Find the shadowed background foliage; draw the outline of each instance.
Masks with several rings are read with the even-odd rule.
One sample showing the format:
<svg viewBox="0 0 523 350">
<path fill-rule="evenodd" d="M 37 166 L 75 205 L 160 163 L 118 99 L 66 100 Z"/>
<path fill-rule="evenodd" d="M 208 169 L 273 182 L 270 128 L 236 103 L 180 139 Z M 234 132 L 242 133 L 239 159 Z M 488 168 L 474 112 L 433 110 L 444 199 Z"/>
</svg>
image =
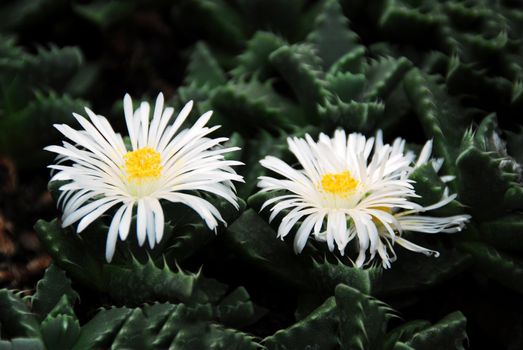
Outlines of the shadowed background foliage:
<svg viewBox="0 0 523 350">
<path fill-rule="evenodd" d="M 122 1 L 11 0 L 0 3 L 0 286 L 0 349 L 70 348 L 277 349 L 519 349 L 523 347 L 523 229 L 523 191 L 521 186 L 523 87 L 523 14 L 518 1 L 340 0 L 240 0 Z M 49 172 L 46 166 L 54 159 L 41 148 L 61 140 L 51 124 L 63 121 L 75 125 L 71 114 L 87 106 L 108 117 L 117 130 L 124 131 L 121 99 L 127 91 L 136 99 L 152 100 L 160 90 L 176 109 L 192 98 L 197 104 L 190 121 L 206 110 L 215 110 L 211 123 L 223 125 L 216 133 L 230 137 L 229 143 L 244 148 L 233 156 L 247 164 L 239 170 L 247 182 L 237 188 L 243 203 L 239 212 L 214 199 L 229 224 L 214 235 L 188 210 L 172 206 L 163 243 L 151 251 L 140 250 L 132 239 L 119 244 L 113 264 L 103 261 L 107 218 L 98 220 L 79 236 L 59 225 L 54 203 L 58 184 L 47 186 Z M 297 257 L 288 243 L 276 239 L 276 223 L 268 224 L 268 212 L 258 212 L 267 195 L 256 194 L 256 178 L 265 172 L 257 161 L 269 153 L 293 163 L 284 140 L 290 135 L 331 133 L 338 127 L 371 135 L 381 128 L 388 142 L 399 136 L 407 139 L 409 149 L 418 150 L 427 139 L 434 139 L 434 155 L 444 159 L 443 173 L 457 177 L 449 186 L 459 199 L 438 214 L 471 213 L 472 221 L 464 232 L 434 236 L 412 235 L 414 241 L 442 252 L 438 259 L 399 250 L 391 271 L 372 266 L 365 270 L 353 269 L 348 259 L 329 254 L 321 244 L 309 243 L 303 253 Z M 421 167 L 412 175 L 422 202 L 431 203 L 441 198 L 445 186 L 430 166 Z"/>
</svg>

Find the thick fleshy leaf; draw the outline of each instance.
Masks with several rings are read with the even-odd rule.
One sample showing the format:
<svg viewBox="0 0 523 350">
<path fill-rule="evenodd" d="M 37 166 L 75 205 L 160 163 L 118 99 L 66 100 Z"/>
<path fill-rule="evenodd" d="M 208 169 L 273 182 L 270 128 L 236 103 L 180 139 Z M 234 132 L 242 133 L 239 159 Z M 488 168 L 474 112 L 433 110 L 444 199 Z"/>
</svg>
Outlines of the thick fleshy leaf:
<svg viewBox="0 0 523 350">
<path fill-rule="evenodd" d="M 30 312 L 25 302 L 17 296 L 12 291 L 5 289 L 0 289 L 0 316 L 1 333 L 3 337 L 8 337 L 13 338 L 20 337 L 39 338 L 41 337 L 39 325 L 35 315 Z"/>
<path fill-rule="evenodd" d="M 491 246 L 477 242 L 469 242 L 461 244 L 462 249 L 467 252 L 472 256 L 473 261 L 476 266 L 482 273 L 505 286 L 518 292 L 523 294 L 523 260 L 520 258 L 498 250 Z"/>
<path fill-rule="evenodd" d="M 308 347 L 323 349 L 333 349 L 337 348 L 338 318 L 336 311 L 336 302 L 333 296 L 302 320 L 287 328 L 279 331 L 263 340 L 263 344 L 270 350 L 275 349 L 289 350 L 294 349 L 305 349 Z"/>
<path fill-rule="evenodd" d="M 340 284 L 336 289 L 335 293 L 336 303 L 338 307 L 339 327 L 340 341 L 341 349 L 353 350 L 360 349 L 382 349 L 386 328 L 387 322 L 390 317 L 390 308 L 381 302 L 353 288 Z"/>
<path fill-rule="evenodd" d="M 45 317 L 55 306 L 63 296 L 66 296 L 72 305 L 79 297 L 77 293 L 71 288 L 71 282 L 67 277 L 64 272 L 54 265 L 50 265 L 46 271 L 43 278 L 38 283 L 36 292 L 32 299 L 32 311 L 40 316 L 41 319 Z"/>
<path fill-rule="evenodd" d="M 465 330 L 466 330 L 466 318 L 461 312 L 457 311 L 448 315 L 435 324 L 413 335 L 412 338 L 405 343 L 415 349 L 424 350 L 454 350 L 465 350 L 464 344 L 467 337 Z"/>
<path fill-rule="evenodd" d="M 313 43 L 317 50 L 318 54 L 322 59 L 323 68 L 327 69 L 342 56 L 348 52 L 359 47 L 358 43 L 359 39 L 357 35 L 349 29 L 349 21 L 344 15 L 338 0 L 328 0 L 323 2 L 323 8 L 316 18 L 313 31 L 309 35 L 307 40 Z"/>
</svg>

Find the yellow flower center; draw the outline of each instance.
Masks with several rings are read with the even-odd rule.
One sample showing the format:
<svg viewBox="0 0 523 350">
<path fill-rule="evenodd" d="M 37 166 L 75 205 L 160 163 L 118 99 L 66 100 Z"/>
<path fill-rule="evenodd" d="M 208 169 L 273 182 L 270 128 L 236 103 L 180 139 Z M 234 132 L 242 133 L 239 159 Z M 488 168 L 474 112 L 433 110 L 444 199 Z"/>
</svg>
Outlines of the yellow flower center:
<svg viewBox="0 0 523 350">
<path fill-rule="evenodd" d="M 161 158 L 159 153 L 150 147 L 145 147 L 129 152 L 124 155 L 125 164 L 125 168 L 129 181 L 138 181 L 154 179 L 158 178 L 163 168 L 161 164 Z"/>
<path fill-rule="evenodd" d="M 341 196 L 345 195 L 354 191 L 358 185 L 358 181 L 352 177 L 349 171 L 345 171 L 343 172 L 334 174 L 330 173 L 323 175 L 321 181 L 321 185 L 324 191 L 337 195 Z"/>
</svg>

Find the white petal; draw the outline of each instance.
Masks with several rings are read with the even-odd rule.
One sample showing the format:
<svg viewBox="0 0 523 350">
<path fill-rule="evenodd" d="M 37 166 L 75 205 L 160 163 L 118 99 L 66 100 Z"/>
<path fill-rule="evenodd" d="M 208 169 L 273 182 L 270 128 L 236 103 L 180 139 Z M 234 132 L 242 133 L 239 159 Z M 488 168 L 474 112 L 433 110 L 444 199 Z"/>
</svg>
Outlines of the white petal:
<svg viewBox="0 0 523 350">
<path fill-rule="evenodd" d="M 133 149 L 137 149 L 137 134 L 138 130 L 135 129 L 135 125 L 134 120 L 135 118 L 133 106 L 131 97 L 127 93 L 124 97 L 124 113 L 127 127 L 132 146 Z"/>
<path fill-rule="evenodd" d="M 100 206 L 95 210 L 84 216 L 79 223 L 77 228 L 77 232 L 79 233 L 83 231 L 87 226 L 95 220 L 112 207 L 117 203 L 121 201 L 117 199 Z"/>
<path fill-rule="evenodd" d="M 422 247 L 411 242 L 400 237 L 398 237 L 395 242 L 407 249 L 416 252 L 422 253 L 428 256 L 434 255 L 432 256 L 436 257 L 439 257 L 439 252 Z"/>
<path fill-rule="evenodd" d="M 165 223 L 163 210 L 158 200 L 152 198 L 150 199 L 149 200 L 149 206 L 154 213 L 155 234 L 156 242 L 156 244 L 160 242 L 163 236 Z"/>
<path fill-rule="evenodd" d="M 150 200 L 145 200 L 146 210 L 147 224 L 146 226 L 148 243 L 150 248 L 154 248 L 156 242 L 155 231 L 154 213 L 152 209 L 149 205 Z"/>
<path fill-rule="evenodd" d="M 125 212 L 123 214 L 119 227 L 119 234 L 121 241 L 126 240 L 127 237 L 130 230 L 132 215 L 134 203 L 131 203 L 127 204 Z"/>
<path fill-rule="evenodd" d="M 307 217 L 303 222 L 297 232 L 295 237 L 294 244 L 294 249 L 295 253 L 299 253 L 304 249 L 305 245 L 313 227 L 317 222 L 318 218 L 318 214 L 314 214 Z"/>
<path fill-rule="evenodd" d="M 106 260 L 110 263 L 114 255 L 118 233 L 118 229 L 120 225 L 120 221 L 123 213 L 127 206 L 123 205 L 117 210 L 111 222 L 108 233 L 106 243 Z"/>
<path fill-rule="evenodd" d="M 146 208 L 144 199 L 140 199 L 138 200 L 137 209 L 137 235 L 139 246 L 142 246 L 144 243 L 146 238 L 147 216 Z"/>
</svg>

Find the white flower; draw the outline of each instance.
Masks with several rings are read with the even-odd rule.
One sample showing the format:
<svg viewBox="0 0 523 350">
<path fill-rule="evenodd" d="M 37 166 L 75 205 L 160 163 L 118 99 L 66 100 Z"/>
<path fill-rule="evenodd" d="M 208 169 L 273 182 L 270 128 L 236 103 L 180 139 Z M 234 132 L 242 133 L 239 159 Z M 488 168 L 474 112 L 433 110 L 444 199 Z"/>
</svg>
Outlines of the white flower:
<svg viewBox="0 0 523 350">
<path fill-rule="evenodd" d="M 327 242 L 329 249 L 333 252 L 335 244 L 342 255 L 348 243 L 355 239 L 359 250 L 355 265 L 361 267 L 366 260 L 368 250 L 371 261 L 377 253 L 382 260 L 382 265 L 387 269 L 396 258 L 393 248 L 395 243 L 415 252 L 438 256 L 437 252 L 418 246 L 402 237 L 403 230 L 430 233 L 460 231 L 468 220 L 468 214 L 448 217 L 436 217 L 419 215 L 424 212 L 445 206 L 455 198 L 455 194 L 449 196 L 447 189 L 440 201 L 424 208 L 410 199 L 417 197 L 409 176 L 415 168 L 430 161 L 432 141 L 426 143 L 417 161 L 413 153 L 404 151 L 405 140 L 397 138 L 392 145 L 382 143 L 381 131 L 376 138 L 367 139 L 361 134 L 353 133 L 347 136 L 344 131 L 337 130 L 333 138 L 321 134 L 317 143 L 308 135 L 303 138 L 288 138 L 289 150 L 294 154 L 303 169 L 295 169 L 276 157 L 268 156 L 260 161 L 263 166 L 281 175 L 283 179 L 261 176 L 258 186 L 264 191 L 278 191 L 278 195 L 266 201 L 262 209 L 272 204 L 270 220 L 274 219 L 282 210 L 288 210 L 278 227 L 278 237 L 283 238 L 300 222 L 294 241 L 294 248 L 297 253 L 302 251 L 310 235 L 319 240 Z M 436 160 L 431 162 L 437 171 L 443 162 Z M 444 181 L 452 180 L 448 176 Z"/>
<path fill-rule="evenodd" d="M 85 108 L 89 120 L 78 114 L 72 113 L 83 129 L 79 131 L 63 124 L 54 126 L 70 141 L 64 141 L 62 146 L 50 146 L 45 149 L 58 154 L 60 161 L 49 167 L 57 171 L 52 180 L 69 180 L 67 184 L 60 187 L 61 193 L 57 204 L 63 208 L 62 226 L 66 227 L 79 221 L 76 232 L 81 232 L 91 223 L 113 207 L 117 206 L 108 231 L 106 247 L 106 259 L 110 262 L 113 256 L 118 235 L 123 241 L 128 235 L 134 210 L 136 206 L 136 232 L 140 246 L 147 240 L 151 248 L 162 239 L 165 220 L 160 200 L 185 204 L 197 212 L 210 229 L 216 230 L 219 221 L 224 222 L 218 210 L 208 201 L 187 192 L 195 190 L 208 192 L 224 198 L 238 209 L 233 181 L 243 181 L 241 176 L 237 175 L 231 167 L 242 163 L 224 159 L 224 154 L 239 149 L 235 147 L 224 148 L 219 145 L 228 138 L 212 138 L 206 137 L 220 126 L 205 127 L 213 112 L 205 112 L 191 128 L 180 130 L 182 124 L 190 113 L 193 103 L 187 103 L 174 121 L 170 122 L 174 109 L 170 107 L 164 108 L 164 96 L 159 94 L 150 120 L 150 105 L 144 101 L 134 112 L 131 97 L 127 94 L 124 99 L 124 112 L 131 145 L 130 151 L 126 146 L 121 135 L 115 132 L 106 118 Z"/>
</svg>

